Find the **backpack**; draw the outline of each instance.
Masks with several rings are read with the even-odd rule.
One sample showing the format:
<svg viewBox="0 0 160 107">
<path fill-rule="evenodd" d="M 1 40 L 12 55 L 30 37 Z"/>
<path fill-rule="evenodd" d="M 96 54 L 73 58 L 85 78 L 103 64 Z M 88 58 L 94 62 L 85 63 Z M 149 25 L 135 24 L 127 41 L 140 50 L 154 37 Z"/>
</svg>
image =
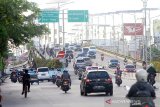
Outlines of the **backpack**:
<svg viewBox="0 0 160 107">
<path fill-rule="evenodd" d="M 151 95 L 151 93 L 147 90 L 146 90 L 145 86 L 144 88 L 142 87 L 144 89 L 141 89 L 137 87 L 138 91 L 136 93 L 136 97 L 150 97 Z"/>
</svg>

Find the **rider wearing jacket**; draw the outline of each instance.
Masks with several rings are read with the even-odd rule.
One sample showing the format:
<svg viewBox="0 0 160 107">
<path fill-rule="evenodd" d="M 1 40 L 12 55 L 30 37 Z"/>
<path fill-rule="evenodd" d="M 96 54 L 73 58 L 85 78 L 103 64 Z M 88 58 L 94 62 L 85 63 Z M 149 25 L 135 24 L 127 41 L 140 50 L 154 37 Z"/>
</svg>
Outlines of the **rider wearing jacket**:
<svg viewBox="0 0 160 107">
<path fill-rule="evenodd" d="M 121 71 L 119 66 L 117 66 L 117 70 L 115 72 L 116 77 L 117 76 L 121 76 L 122 74 L 122 69 Z"/>
<path fill-rule="evenodd" d="M 152 75 L 153 75 L 155 79 L 156 75 L 156 71 L 152 64 L 150 64 L 147 70 L 148 75 L 147 79 L 148 83 L 151 76 Z"/>
<path fill-rule="evenodd" d="M 24 89 L 26 84 L 28 87 L 28 92 L 30 92 L 30 75 L 28 74 L 28 70 L 27 69 L 23 70 L 25 71 L 25 73 L 22 78 L 23 84 L 22 96 L 24 93 Z"/>
<path fill-rule="evenodd" d="M 147 70 L 141 69 L 136 72 L 136 76 L 137 82 L 133 85 L 131 87 L 126 97 L 130 99 L 132 104 L 135 103 L 139 102 L 139 100 L 141 105 L 145 103 L 150 103 L 148 104 L 153 105 L 148 107 L 155 107 L 153 100 L 155 98 L 156 98 L 155 92 L 153 88 L 147 81 L 147 75 L 148 75 L 146 71 Z M 132 105 L 129 107 L 136 107 L 138 106 L 134 106 Z"/>
<path fill-rule="evenodd" d="M 70 84 L 71 87 L 71 79 L 69 74 L 67 70 L 64 70 L 62 75 L 61 76 L 62 84 L 64 80 L 69 80 Z"/>
</svg>

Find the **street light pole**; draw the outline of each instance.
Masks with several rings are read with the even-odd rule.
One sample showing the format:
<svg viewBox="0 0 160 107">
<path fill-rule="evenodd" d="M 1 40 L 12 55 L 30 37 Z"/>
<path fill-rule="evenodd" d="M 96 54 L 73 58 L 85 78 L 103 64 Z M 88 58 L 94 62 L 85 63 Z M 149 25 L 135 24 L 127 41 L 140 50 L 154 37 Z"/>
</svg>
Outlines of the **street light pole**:
<svg viewBox="0 0 160 107">
<path fill-rule="evenodd" d="M 146 20 L 146 13 L 147 1 L 149 0 L 142 0 L 144 9 L 144 31 L 145 29 L 144 33 L 144 37 L 143 41 L 144 39 L 144 44 L 143 49 L 144 47 L 143 52 L 143 62 L 144 60 L 147 64 L 148 61 L 147 60 L 148 53 L 147 46 L 148 45 L 147 38 L 147 34 L 146 25 L 147 27 Z"/>
</svg>

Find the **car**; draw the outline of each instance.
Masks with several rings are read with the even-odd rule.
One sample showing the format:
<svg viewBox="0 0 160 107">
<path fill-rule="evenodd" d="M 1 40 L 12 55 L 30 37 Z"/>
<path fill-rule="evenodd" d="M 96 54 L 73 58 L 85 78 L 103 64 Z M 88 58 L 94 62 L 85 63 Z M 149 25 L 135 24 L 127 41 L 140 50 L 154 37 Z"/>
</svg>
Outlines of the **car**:
<svg viewBox="0 0 160 107">
<path fill-rule="evenodd" d="M 112 80 L 107 71 L 103 69 L 99 69 L 97 70 L 90 70 L 87 72 L 83 73 L 81 80 L 80 87 L 80 94 L 83 95 L 87 96 L 90 93 L 94 93 L 105 92 L 107 96 L 109 93 L 112 97 L 113 93 L 113 85 Z"/>
<path fill-rule="evenodd" d="M 96 47 L 95 46 L 91 46 L 90 48 L 89 46 L 89 51 L 92 51 L 96 53 Z"/>
<path fill-rule="evenodd" d="M 93 51 L 88 51 L 87 56 L 91 58 L 95 58 L 94 59 L 96 58 L 96 53 Z"/>
<path fill-rule="evenodd" d="M 81 57 L 84 59 L 86 67 L 87 66 L 92 66 L 92 62 L 90 57 Z"/>
<path fill-rule="evenodd" d="M 110 68 L 115 68 L 120 65 L 119 61 L 116 59 L 111 59 L 110 61 L 109 59 L 108 66 Z"/>
<path fill-rule="evenodd" d="M 28 69 L 28 74 L 30 74 L 30 81 L 31 85 L 36 82 L 36 84 L 37 82 L 39 86 L 39 82 L 38 75 L 35 69 Z"/>
<path fill-rule="evenodd" d="M 75 61 L 73 65 L 75 74 L 77 74 L 77 70 L 81 67 L 81 68 L 85 68 L 86 67 L 85 63 L 86 64 L 83 58 L 79 58 L 75 59 Z"/>
<path fill-rule="evenodd" d="M 38 79 L 41 81 L 46 80 L 50 81 L 49 68 L 47 67 L 39 67 L 38 69 L 37 67 Z"/>
<path fill-rule="evenodd" d="M 71 44 L 71 46 L 70 44 L 68 48 L 71 50 L 74 50 L 75 48 L 75 46 Z"/>
<path fill-rule="evenodd" d="M 89 47 L 83 47 L 82 50 L 83 53 L 87 55 L 88 50 L 89 52 Z"/>
<path fill-rule="evenodd" d="M 76 46 L 75 51 L 82 51 L 81 45 L 76 45 L 75 48 Z"/>
<path fill-rule="evenodd" d="M 127 64 L 126 66 L 125 64 L 124 71 L 125 72 L 136 72 L 136 69 L 134 65 L 132 64 Z"/>
<path fill-rule="evenodd" d="M 90 70 L 94 70 L 103 69 L 103 67 L 101 66 L 86 66 L 86 71 Z"/>
<path fill-rule="evenodd" d="M 65 58 L 69 58 L 67 57 L 70 56 L 73 58 L 73 51 L 72 50 L 68 50 L 66 51 L 65 52 Z"/>
<path fill-rule="evenodd" d="M 61 49 L 59 44 L 55 44 L 54 49 L 56 51 L 60 51 Z"/>
</svg>

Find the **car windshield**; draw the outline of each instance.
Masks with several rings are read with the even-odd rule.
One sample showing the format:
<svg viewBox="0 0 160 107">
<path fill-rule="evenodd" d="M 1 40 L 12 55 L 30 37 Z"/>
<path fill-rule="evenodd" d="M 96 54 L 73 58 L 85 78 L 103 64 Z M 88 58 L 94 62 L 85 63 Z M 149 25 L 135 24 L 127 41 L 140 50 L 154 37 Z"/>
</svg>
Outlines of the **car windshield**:
<svg viewBox="0 0 160 107">
<path fill-rule="evenodd" d="M 110 62 L 117 63 L 118 63 L 118 60 L 110 60 Z"/>
<path fill-rule="evenodd" d="M 83 63 L 85 61 L 83 60 L 77 60 L 77 63 Z"/>
<path fill-rule="evenodd" d="M 28 73 L 35 73 L 37 72 L 33 70 L 29 70 Z"/>
<path fill-rule="evenodd" d="M 105 71 L 96 71 L 94 72 L 90 72 L 87 76 L 88 79 L 97 79 L 101 78 L 104 79 L 109 78 L 109 76 L 107 72 Z"/>
<path fill-rule="evenodd" d="M 38 69 L 38 72 L 47 72 L 48 70 L 48 68 L 42 68 Z"/>
<path fill-rule="evenodd" d="M 134 66 L 132 65 L 128 65 L 124 68 L 134 68 Z"/>
</svg>

